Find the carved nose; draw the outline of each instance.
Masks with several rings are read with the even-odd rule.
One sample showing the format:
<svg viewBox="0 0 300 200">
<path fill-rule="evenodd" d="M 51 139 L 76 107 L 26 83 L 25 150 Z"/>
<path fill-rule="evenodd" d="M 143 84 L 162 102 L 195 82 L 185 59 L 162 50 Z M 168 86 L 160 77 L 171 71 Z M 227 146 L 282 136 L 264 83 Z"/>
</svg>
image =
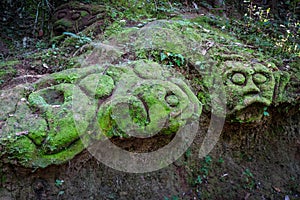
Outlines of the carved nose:
<svg viewBox="0 0 300 200">
<path fill-rule="evenodd" d="M 257 94 L 261 91 L 260 90 L 253 81 L 252 78 L 249 78 L 247 84 L 244 89 L 245 94 Z"/>
</svg>

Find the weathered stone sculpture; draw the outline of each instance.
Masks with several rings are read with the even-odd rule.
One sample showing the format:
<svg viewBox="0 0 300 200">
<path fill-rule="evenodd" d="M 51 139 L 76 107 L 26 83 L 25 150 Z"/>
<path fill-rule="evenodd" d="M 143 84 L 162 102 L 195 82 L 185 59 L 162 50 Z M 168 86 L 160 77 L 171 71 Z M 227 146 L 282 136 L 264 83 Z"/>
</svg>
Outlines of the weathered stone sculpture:
<svg viewBox="0 0 300 200">
<path fill-rule="evenodd" d="M 76 2 L 69 2 L 71 3 L 64 4 L 58 7 L 55 12 L 52 19 L 53 23 L 53 31 L 54 35 L 59 35 L 63 33 L 64 32 L 69 32 L 76 33 L 82 30 L 95 22 L 103 26 L 106 13 L 105 7 L 104 6 L 96 5 L 87 5 L 82 3 Z"/>
<path fill-rule="evenodd" d="M 26 167 L 45 167 L 51 164 L 59 164 L 69 160 L 84 149 L 81 138 L 86 140 L 85 133 L 92 139 L 100 139 L 105 136 L 109 138 L 114 136 L 129 137 L 149 137 L 158 133 L 167 134 L 174 133 L 190 119 L 198 119 L 201 112 L 201 104 L 181 78 L 175 76 L 168 70 L 163 68 L 156 63 L 145 61 L 138 61 L 133 63 L 121 66 L 112 66 L 107 68 L 95 66 L 79 69 L 66 70 L 49 76 L 34 84 L 23 87 L 18 87 L 8 91 L 1 91 L 1 108 L 8 105 L 7 109 L 1 110 L 1 124 L 0 129 L 1 135 L 0 139 L 3 146 L 2 154 L 7 154 Z M 34 86 L 36 90 L 25 95 L 26 89 L 30 86 Z"/>
<path fill-rule="evenodd" d="M 113 96 L 100 107 L 99 117 L 100 127 L 106 135 L 113 135 L 113 132 L 120 134 L 130 135 L 143 138 L 152 136 L 159 132 L 171 134 L 177 131 L 181 126 L 185 125 L 186 121 L 196 116 L 196 118 L 200 116 L 201 108 L 198 100 L 183 80 L 174 76 L 155 63 L 135 62 L 132 66 L 134 72 L 126 72 L 115 92 Z"/>
<path fill-rule="evenodd" d="M 245 122 L 250 121 L 260 120 L 264 113 L 264 109 L 272 103 L 272 101 L 275 85 L 275 80 L 272 71 L 267 67 L 259 63 L 244 62 L 236 61 L 227 61 L 223 63 L 224 71 L 223 70 L 224 75 L 223 77 L 226 91 L 227 99 L 228 115 L 231 115 L 232 119 L 241 121 Z"/>
</svg>

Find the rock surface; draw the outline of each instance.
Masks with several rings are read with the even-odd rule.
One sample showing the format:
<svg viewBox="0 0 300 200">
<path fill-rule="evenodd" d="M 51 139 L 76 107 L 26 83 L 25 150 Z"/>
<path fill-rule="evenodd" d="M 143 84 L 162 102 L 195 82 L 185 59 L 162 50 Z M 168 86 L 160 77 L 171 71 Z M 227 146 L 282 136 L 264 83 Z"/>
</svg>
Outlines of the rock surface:
<svg viewBox="0 0 300 200">
<path fill-rule="evenodd" d="M 85 145 L 88 146 L 86 136 L 90 131 L 88 140 L 100 139 L 105 136 L 110 138 L 114 136 L 129 137 L 149 137 L 158 133 L 167 134 L 172 134 L 176 132 L 190 119 L 198 120 L 201 113 L 201 104 L 182 78 L 176 77 L 168 68 L 162 68 L 158 63 L 142 60 L 120 66 L 111 66 L 107 68 L 100 66 L 93 66 L 80 69 L 71 69 L 50 75 L 31 85 L 20 86 L 12 89 L 1 91 L 1 105 L 7 109 L 1 109 L 1 144 L 5 147 L 3 152 L 18 160 L 20 164 L 26 167 L 46 167 L 52 164 L 60 164 L 66 162 L 82 151 L 84 147 L 79 137 L 84 137 Z M 27 88 L 37 88 L 30 93 Z M 94 126 L 95 130 L 87 129 Z M 45 88 L 44 84 L 48 84 Z"/>
</svg>

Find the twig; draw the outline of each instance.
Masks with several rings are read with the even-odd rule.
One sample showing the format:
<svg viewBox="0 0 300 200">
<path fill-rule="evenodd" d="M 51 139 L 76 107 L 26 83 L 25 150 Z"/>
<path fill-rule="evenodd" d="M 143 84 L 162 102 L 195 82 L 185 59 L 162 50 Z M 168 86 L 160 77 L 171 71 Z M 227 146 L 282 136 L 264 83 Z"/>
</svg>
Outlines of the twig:
<svg viewBox="0 0 300 200">
<path fill-rule="evenodd" d="M 39 13 L 39 8 L 41 3 L 40 1 L 37 7 L 35 21 L 33 31 L 33 35 L 34 33 L 34 32 L 37 28 L 38 19 Z"/>
</svg>

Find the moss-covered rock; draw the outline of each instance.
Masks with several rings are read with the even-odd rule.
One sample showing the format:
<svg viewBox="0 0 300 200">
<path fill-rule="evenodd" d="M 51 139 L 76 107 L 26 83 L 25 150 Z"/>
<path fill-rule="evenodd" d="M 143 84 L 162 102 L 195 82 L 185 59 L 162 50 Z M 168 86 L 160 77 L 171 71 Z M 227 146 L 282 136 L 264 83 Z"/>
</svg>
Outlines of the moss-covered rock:
<svg viewBox="0 0 300 200">
<path fill-rule="evenodd" d="M 101 132 L 108 137 L 116 136 L 129 137 L 127 136 L 149 137 L 159 132 L 169 134 L 175 133 L 180 127 L 184 126 L 187 120 L 193 117 L 199 117 L 201 113 L 201 105 L 189 88 L 180 78 L 176 78 L 167 70 L 163 68 L 156 63 L 147 61 L 138 61 L 131 64 L 133 70 L 124 74 L 118 84 L 112 96 L 106 102 L 101 105 L 98 115 L 98 119 Z"/>
<path fill-rule="evenodd" d="M 54 35 L 59 35 L 65 32 L 71 32 L 76 33 L 80 31 L 97 21 L 98 29 L 105 27 L 105 22 L 108 18 L 108 15 L 106 14 L 106 10 L 105 6 L 90 4 L 85 4 L 78 2 L 74 1 L 62 5 L 58 7 L 55 11 L 52 19 L 53 23 L 53 31 Z"/>
<path fill-rule="evenodd" d="M 159 133 L 170 134 L 174 133 L 190 119 L 197 120 L 201 112 L 201 104 L 181 76 L 154 62 L 141 60 L 128 64 L 117 66 L 112 65 L 108 67 L 96 66 L 67 70 L 49 75 L 30 85 L 1 91 L 1 107 L 9 106 L 1 110 L 0 143 L 3 147 L 2 155 L 11 162 L 16 161 L 26 167 L 46 167 L 52 164 L 61 164 L 71 159 L 88 145 L 91 140 L 99 139 L 103 136 L 107 137 L 120 136 L 124 137 L 147 136 Z M 34 87 L 34 91 L 27 90 Z"/>
<path fill-rule="evenodd" d="M 270 69 L 263 65 L 258 63 L 246 63 L 240 62 L 226 61 L 223 65 L 223 78 L 226 90 L 227 100 L 228 115 L 232 115 L 231 120 L 241 121 L 245 122 L 254 121 L 259 121 L 263 117 L 265 110 L 267 106 L 271 105 L 274 91 L 275 84 L 275 80 L 273 74 Z"/>
<path fill-rule="evenodd" d="M 280 70 L 280 66 L 274 64 L 279 62 L 244 44 L 236 38 L 210 26 L 203 21 L 201 17 L 198 18 L 181 20 L 160 20 L 149 23 L 141 28 L 129 28 L 116 33 L 107 39 L 106 43 L 122 47 L 125 55 L 135 54 L 131 58 L 137 59 L 142 58 L 152 59 L 160 63 L 177 68 L 181 68 L 188 73 L 193 72 L 189 75 L 193 85 L 199 88 L 198 93 L 199 100 L 205 103 L 206 110 L 212 110 L 211 99 L 224 98 L 220 96 L 227 94 L 226 103 L 227 119 L 230 121 L 247 122 L 260 121 L 263 116 L 268 117 L 267 107 L 272 105 L 277 106 L 284 102 L 299 102 L 298 98 L 291 91 L 295 91 L 295 81 L 291 81 L 290 77 L 293 72 Z M 246 99 L 240 94 L 241 90 L 249 90 L 250 82 L 259 87 L 256 88 L 257 92 L 253 91 L 251 100 L 247 97 Z M 229 78 L 225 76 L 233 71 L 248 71 L 254 76 L 250 79 L 242 73 L 237 73 Z M 227 78 L 231 80 L 232 85 L 228 84 Z M 234 70 L 232 67 L 241 65 Z M 222 103 L 220 103 L 220 109 L 222 107 Z M 293 80 L 297 79 L 295 75 Z M 264 87 L 259 89 L 260 85 Z M 235 85 L 235 88 L 230 86 Z"/>
</svg>

